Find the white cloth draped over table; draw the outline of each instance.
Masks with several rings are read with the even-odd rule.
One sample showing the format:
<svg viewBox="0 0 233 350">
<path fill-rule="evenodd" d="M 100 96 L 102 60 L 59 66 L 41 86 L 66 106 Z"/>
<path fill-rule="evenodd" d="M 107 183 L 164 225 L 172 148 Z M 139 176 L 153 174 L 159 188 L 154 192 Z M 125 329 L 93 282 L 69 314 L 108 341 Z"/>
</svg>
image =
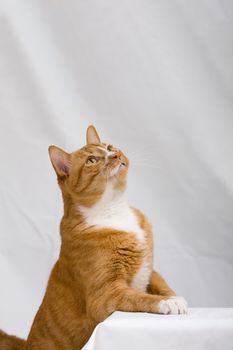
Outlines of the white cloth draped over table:
<svg viewBox="0 0 233 350">
<path fill-rule="evenodd" d="M 94 124 L 103 140 L 119 147 L 129 156 L 131 162 L 128 193 L 130 204 L 141 209 L 151 221 L 155 231 L 155 266 L 177 293 L 186 298 L 192 307 L 233 307 L 233 301 L 233 126 L 233 2 L 228 0 L 171 0 L 68 0 L 0 0 L 0 163 L 1 169 L 0 192 L 0 328 L 25 338 L 43 297 L 49 274 L 59 252 L 59 224 L 62 214 L 62 201 L 47 151 L 49 145 L 54 144 L 70 152 L 84 145 L 87 125 Z M 145 315 L 151 320 L 157 324 L 157 316 Z M 121 315 L 116 313 L 107 323 Z"/>
<path fill-rule="evenodd" d="M 103 322 L 97 326 L 88 342 L 82 350 L 178 350 L 232 350 L 233 340 L 233 308 L 191 308 L 187 315 L 159 315 L 140 313 L 130 313 L 116 312 Z"/>
</svg>

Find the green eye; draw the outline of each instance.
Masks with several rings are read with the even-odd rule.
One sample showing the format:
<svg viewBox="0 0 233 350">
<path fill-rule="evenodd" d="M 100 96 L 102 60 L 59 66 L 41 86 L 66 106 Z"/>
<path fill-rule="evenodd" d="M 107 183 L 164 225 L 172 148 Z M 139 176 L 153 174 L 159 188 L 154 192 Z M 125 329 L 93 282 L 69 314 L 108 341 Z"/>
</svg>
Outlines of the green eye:
<svg viewBox="0 0 233 350">
<path fill-rule="evenodd" d="M 96 158 L 92 156 L 93 157 L 89 157 L 86 162 L 86 164 L 87 164 L 91 165 L 96 163 L 97 161 L 97 159 Z"/>
<path fill-rule="evenodd" d="M 113 146 L 112 145 L 108 145 L 107 148 L 108 151 L 113 151 Z"/>
</svg>

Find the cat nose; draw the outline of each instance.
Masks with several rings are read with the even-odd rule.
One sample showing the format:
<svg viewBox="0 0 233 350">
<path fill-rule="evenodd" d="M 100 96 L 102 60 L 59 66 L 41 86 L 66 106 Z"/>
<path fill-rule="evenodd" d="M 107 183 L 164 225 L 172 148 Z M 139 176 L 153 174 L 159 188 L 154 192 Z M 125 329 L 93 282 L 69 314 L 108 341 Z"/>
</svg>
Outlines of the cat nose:
<svg viewBox="0 0 233 350">
<path fill-rule="evenodd" d="M 121 151 L 116 151 L 115 153 L 114 151 L 112 155 L 111 153 L 108 157 L 111 159 L 120 159 L 122 154 Z"/>
</svg>

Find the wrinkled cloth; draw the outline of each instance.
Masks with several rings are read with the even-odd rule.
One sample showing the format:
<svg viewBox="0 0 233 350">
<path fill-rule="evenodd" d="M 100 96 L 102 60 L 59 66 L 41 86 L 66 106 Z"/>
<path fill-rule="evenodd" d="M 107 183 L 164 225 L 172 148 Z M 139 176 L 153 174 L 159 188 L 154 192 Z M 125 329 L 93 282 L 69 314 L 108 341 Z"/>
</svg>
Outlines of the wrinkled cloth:
<svg viewBox="0 0 233 350">
<path fill-rule="evenodd" d="M 82 350 L 127 350 L 131 349 L 138 350 L 169 350 L 173 349 L 182 350 L 217 350 L 221 349 L 228 350 L 232 350 L 233 338 L 233 308 L 190 308 L 187 315 L 159 315 L 140 313 L 131 313 L 115 312 L 108 318 L 97 326 L 88 342 Z"/>
</svg>

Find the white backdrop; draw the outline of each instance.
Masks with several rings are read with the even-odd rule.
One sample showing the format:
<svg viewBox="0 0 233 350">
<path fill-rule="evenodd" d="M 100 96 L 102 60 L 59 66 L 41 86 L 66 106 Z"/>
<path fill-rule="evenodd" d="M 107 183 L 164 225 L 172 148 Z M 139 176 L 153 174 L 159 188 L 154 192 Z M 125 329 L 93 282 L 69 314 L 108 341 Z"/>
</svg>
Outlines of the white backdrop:
<svg viewBox="0 0 233 350">
<path fill-rule="evenodd" d="M 149 217 L 154 227 L 156 243 L 155 265 L 179 295 L 185 296 L 191 306 L 233 306 L 233 116 L 233 43 L 233 3 L 228 0 L 172 0 L 111 0 L 23 0 L 0 0 L 0 158 L 1 162 L 0 207 L 0 328 L 22 336 L 27 335 L 33 318 L 43 296 L 48 276 L 59 250 L 59 223 L 62 213 L 62 204 L 55 177 L 46 149 L 51 143 L 72 151 L 84 145 L 86 127 L 91 123 L 96 126 L 104 141 L 110 142 L 123 149 L 132 161 L 129 177 L 129 199 L 132 204 L 142 209 Z"/>
</svg>

